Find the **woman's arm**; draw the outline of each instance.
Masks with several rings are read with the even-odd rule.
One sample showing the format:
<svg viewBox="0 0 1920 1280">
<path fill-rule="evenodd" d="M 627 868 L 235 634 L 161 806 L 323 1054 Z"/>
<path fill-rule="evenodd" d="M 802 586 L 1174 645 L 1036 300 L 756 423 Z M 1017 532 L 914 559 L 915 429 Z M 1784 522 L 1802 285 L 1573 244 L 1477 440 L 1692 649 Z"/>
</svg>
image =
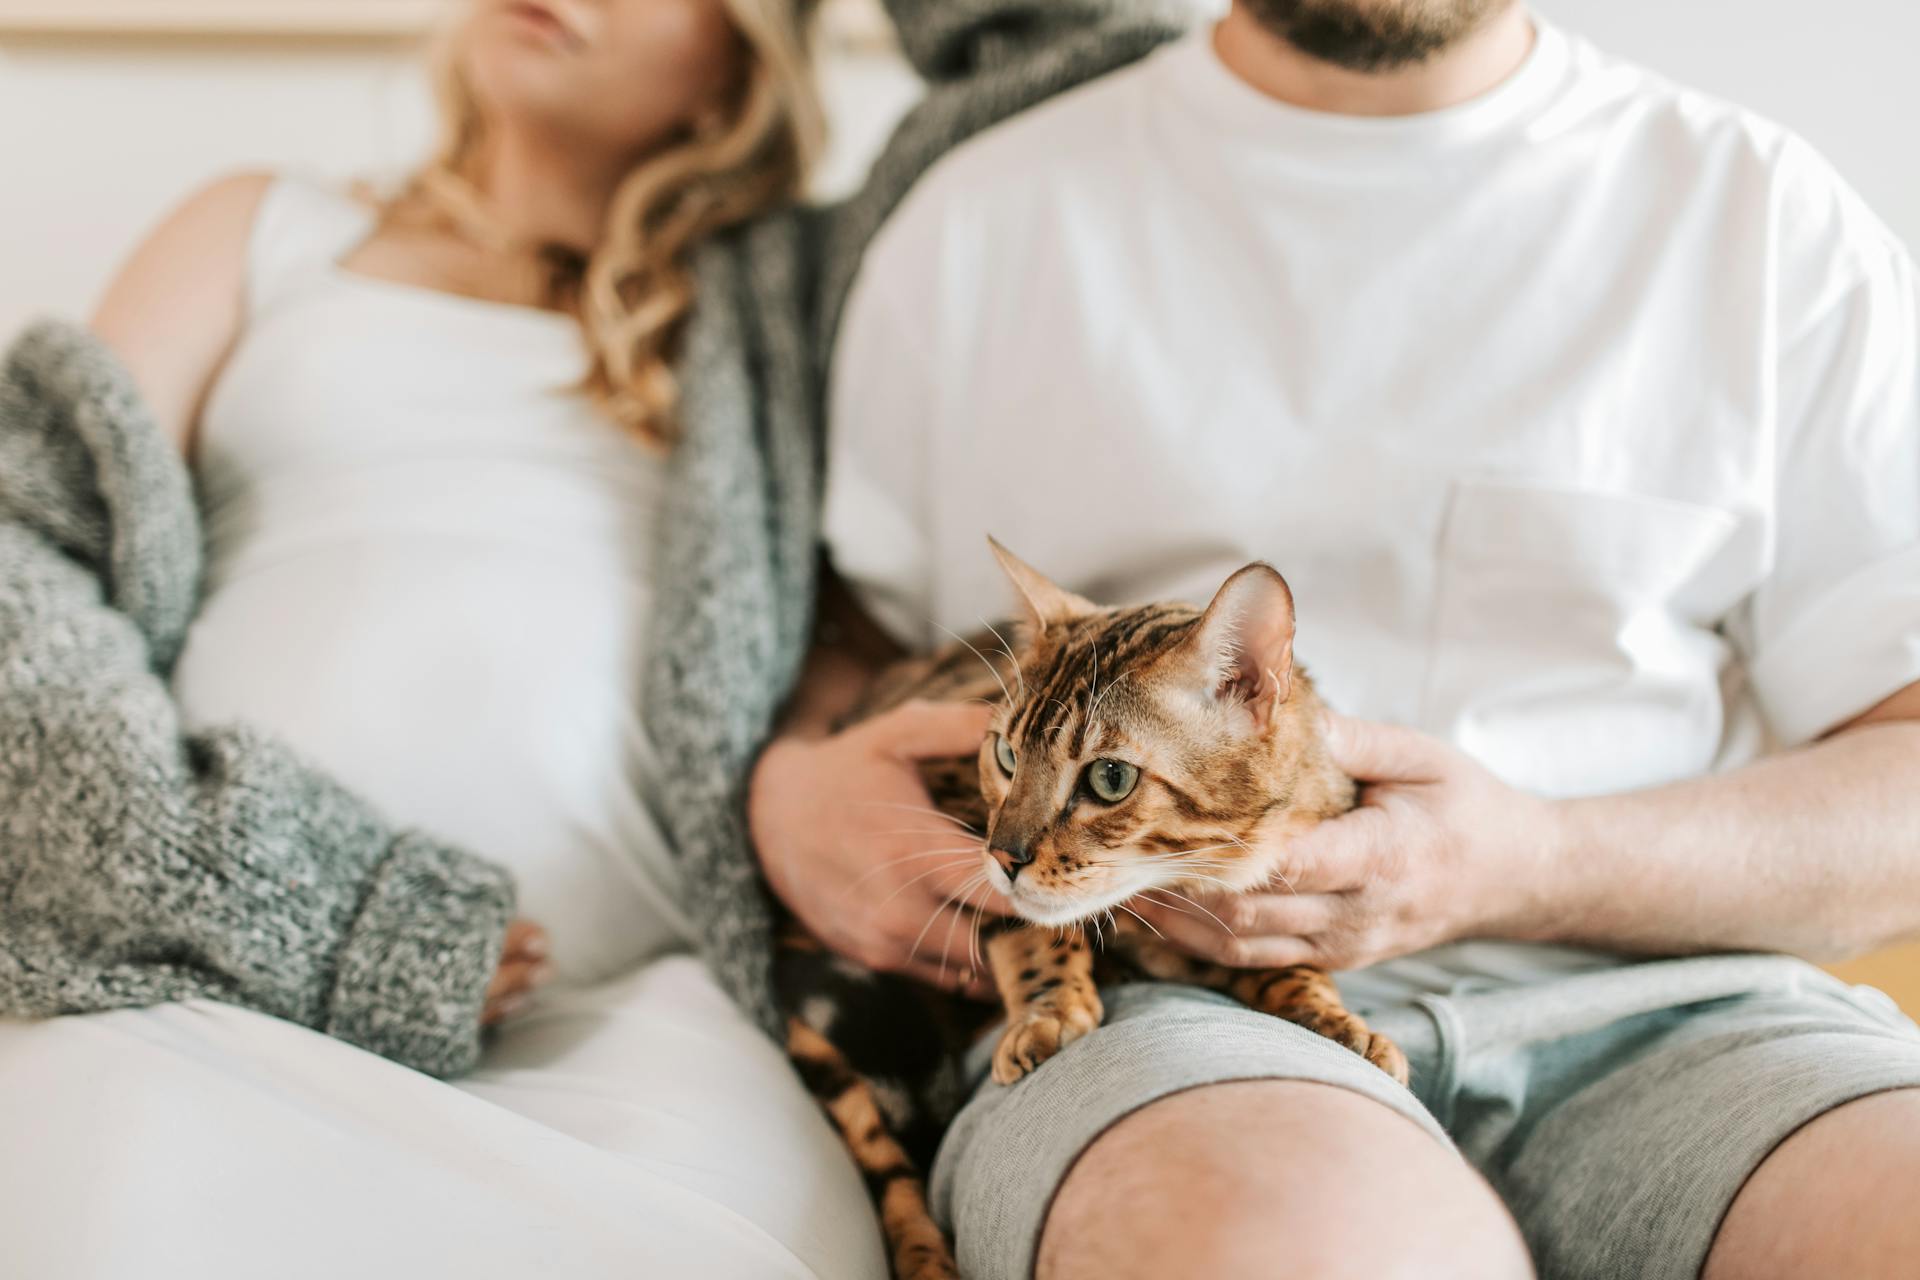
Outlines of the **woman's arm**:
<svg viewBox="0 0 1920 1280">
<path fill-rule="evenodd" d="M 265 174 L 240 174 L 219 179 L 190 196 L 147 236 L 114 278 L 95 311 L 91 327 L 128 367 L 162 431 L 188 453 L 206 395 L 244 324 L 247 249 L 257 211 L 273 179 Z"/>
<path fill-rule="evenodd" d="M 199 539 L 184 462 L 147 416 L 131 379 L 98 341 L 51 323 L 28 331 L 0 368 L 0 761 L 0 1017 L 39 1017 L 206 996 L 269 1012 L 435 1073 L 458 1073 L 475 1062 L 484 1012 L 535 965 L 526 931 L 507 936 L 513 891 L 506 873 L 462 851 L 387 825 L 377 813 L 271 740 L 237 725 L 186 734 L 163 674 L 190 616 L 197 586 Z"/>
</svg>

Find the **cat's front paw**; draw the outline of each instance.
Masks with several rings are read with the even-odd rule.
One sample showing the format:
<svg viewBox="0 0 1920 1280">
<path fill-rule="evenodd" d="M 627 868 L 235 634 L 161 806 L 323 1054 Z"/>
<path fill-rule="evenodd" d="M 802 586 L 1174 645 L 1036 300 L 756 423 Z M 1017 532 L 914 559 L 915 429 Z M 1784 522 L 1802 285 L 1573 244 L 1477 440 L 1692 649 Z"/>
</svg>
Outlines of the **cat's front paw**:
<svg viewBox="0 0 1920 1280">
<path fill-rule="evenodd" d="M 1396 1043 L 1387 1037 L 1378 1033 L 1370 1033 L 1369 1042 L 1363 1053 L 1368 1061 L 1386 1073 L 1399 1085 L 1408 1086 L 1410 1078 L 1410 1067 L 1405 1054 Z"/>
<path fill-rule="evenodd" d="M 1341 1011 L 1340 1016 L 1330 1020 L 1332 1025 L 1321 1027 L 1321 1033 L 1359 1054 L 1404 1087 L 1409 1084 L 1410 1072 L 1408 1060 L 1398 1045 L 1388 1037 L 1371 1029 L 1360 1017 Z"/>
<path fill-rule="evenodd" d="M 992 1070 L 993 1080 L 1002 1085 L 1013 1084 L 1050 1058 L 1062 1048 L 1083 1036 L 1100 1025 L 1102 1010 L 1096 998 L 1091 1004 L 1076 1002 L 1063 1007 L 1034 1005 L 1011 1022 L 1003 1033 L 995 1051 Z"/>
</svg>

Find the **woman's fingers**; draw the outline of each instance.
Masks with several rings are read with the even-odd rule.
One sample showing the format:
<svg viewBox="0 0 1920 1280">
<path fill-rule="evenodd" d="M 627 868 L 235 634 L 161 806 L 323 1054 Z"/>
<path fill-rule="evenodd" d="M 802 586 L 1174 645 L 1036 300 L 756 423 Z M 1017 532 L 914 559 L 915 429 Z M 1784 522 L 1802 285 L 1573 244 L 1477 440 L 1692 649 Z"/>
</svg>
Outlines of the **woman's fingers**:
<svg viewBox="0 0 1920 1280">
<path fill-rule="evenodd" d="M 541 926 L 529 920 L 514 920 L 508 927 L 503 944 L 501 961 L 488 984 L 481 1019 L 482 1026 L 491 1025 L 516 1011 L 525 1004 L 532 991 L 551 977 L 553 968 L 547 960 L 550 950 L 548 936 Z"/>
<path fill-rule="evenodd" d="M 532 960 L 520 960 L 504 963 L 498 968 L 489 984 L 486 994 L 488 999 L 492 1000 L 516 994 L 528 993 L 551 977 L 551 966 L 544 961 Z"/>
<path fill-rule="evenodd" d="M 490 1025 L 524 1007 L 536 987 L 546 980 L 549 975 L 545 963 L 534 962 L 503 967 L 495 975 L 489 986 L 481 1018 L 482 1025 Z"/>
<path fill-rule="evenodd" d="M 502 952 L 503 962 L 519 958 L 538 960 L 546 958 L 549 953 L 549 938 L 544 928 L 531 920 L 517 919 L 510 923 L 506 932 Z"/>
</svg>

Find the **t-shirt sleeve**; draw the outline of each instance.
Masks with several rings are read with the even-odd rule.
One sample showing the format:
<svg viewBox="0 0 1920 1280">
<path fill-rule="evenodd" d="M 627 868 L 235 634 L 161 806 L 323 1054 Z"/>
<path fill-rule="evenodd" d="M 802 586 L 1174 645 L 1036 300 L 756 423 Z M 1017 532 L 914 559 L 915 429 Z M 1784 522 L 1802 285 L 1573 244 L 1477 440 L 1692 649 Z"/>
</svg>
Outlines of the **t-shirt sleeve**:
<svg viewBox="0 0 1920 1280">
<path fill-rule="evenodd" d="M 1793 143 L 1784 155 L 1779 231 L 1776 534 L 1770 574 L 1748 602 L 1734 634 L 1744 640 L 1753 687 L 1778 738 L 1787 746 L 1810 741 L 1920 678 L 1920 319 L 1920 286 L 1912 257 L 1845 184 L 1803 145 Z"/>
<path fill-rule="evenodd" d="M 827 482 L 823 523 L 825 540 L 834 565 L 871 617 L 906 646 L 920 650 L 931 642 L 932 540 L 926 458 L 937 403 L 926 316 L 914 314 L 904 295 L 913 291 L 912 266 L 883 233 L 870 250 L 845 307 L 833 358 L 829 395 Z"/>
</svg>

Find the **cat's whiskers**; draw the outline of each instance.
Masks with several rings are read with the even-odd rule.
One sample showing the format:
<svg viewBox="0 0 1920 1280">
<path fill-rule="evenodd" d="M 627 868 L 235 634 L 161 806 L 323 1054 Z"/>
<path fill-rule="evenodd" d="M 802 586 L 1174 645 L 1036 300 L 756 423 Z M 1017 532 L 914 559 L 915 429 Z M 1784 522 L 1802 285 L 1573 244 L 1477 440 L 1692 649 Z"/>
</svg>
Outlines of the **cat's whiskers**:
<svg viewBox="0 0 1920 1280">
<path fill-rule="evenodd" d="M 989 660 L 972 642 L 946 626 L 936 623 L 939 629 L 955 639 L 969 650 L 990 671 L 1008 703 L 1014 702 L 1013 696 L 996 665 Z"/>
<path fill-rule="evenodd" d="M 1010 644 L 991 622 L 982 617 L 979 620 L 982 626 L 1000 642 L 1001 648 L 1000 652 L 1004 652 L 1012 664 L 1019 690 L 1020 699 L 1024 700 L 1026 693 L 1023 674 L 1017 657 L 1012 650 Z"/>
<path fill-rule="evenodd" d="M 1153 863 L 1196 860 L 1200 860 L 1199 855 L 1218 852 L 1231 846 L 1217 845 L 1200 847 L 1188 850 L 1165 851 L 1148 854 L 1132 854 L 1132 860 Z M 1223 865 L 1227 864 L 1222 858 L 1207 860 Z"/>
<path fill-rule="evenodd" d="M 920 805 L 911 805 L 894 802 L 867 801 L 862 804 L 869 807 L 880 807 L 900 810 L 906 812 L 930 814 L 954 825 L 969 834 L 978 836 L 984 834 L 975 827 L 937 808 Z"/>
<path fill-rule="evenodd" d="M 970 896 L 978 884 L 985 881 L 985 872 L 983 868 L 963 883 L 960 889 L 949 895 L 930 912 L 927 920 L 909 948 L 909 954 L 917 954 L 927 932 L 938 918 L 942 910 L 950 906 L 964 894 Z"/>
<path fill-rule="evenodd" d="M 1236 842 L 1231 842 L 1180 850 L 1170 851 L 1169 856 L 1178 857 L 1221 851 L 1234 847 Z"/>
<path fill-rule="evenodd" d="M 969 943 L 969 963 L 973 972 L 979 974 L 983 963 L 980 948 L 980 934 L 986 918 L 976 908 Z M 991 880 L 987 880 L 983 885 L 981 903 L 982 907 L 992 890 Z"/>
<path fill-rule="evenodd" d="M 1278 880 L 1288 893 L 1298 896 L 1298 892 L 1292 881 L 1276 865 L 1269 873 L 1273 879 Z M 1229 836 L 1233 843 L 1245 850 L 1250 857 L 1258 857 L 1258 852 L 1243 839 Z"/>
<path fill-rule="evenodd" d="M 1234 869 L 1235 864 L 1199 859 L 1156 859 L 1136 857 L 1095 861 L 1087 865 L 1125 870 L 1137 868 L 1143 864 L 1162 869 L 1170 865 L 1206 871 L 1221 871 Z"/>
<path fill-rule="evenodd" d="M 979 877 L 981 884 L 977 887 L 969 886 L 955 909 L 947 933 L 943 940 L 940 972 L 944 983 L 950 949 L 955 929 L 962 917 L 962 913 L 970 904 L 974 894 L 986 886 L 984 873 Z"/>
<path fill-rule="evenodd" d="M 1165 942 L 1164 935 L 1144 917 L 1123 904 L 1118 904 L 1120 910 L 1124 911 L 1150 930 L 1158 938 Z"/>
<path fill-rule="evenodd" d="M 932 876 L 939 874 L 953 866 L 963 865 L 973 860 L 956 858 L 950 863 L 941 864 L 920 873 L 899 885 L 895 890 L 877 904 L 875 909 L 884 906 L 908 888 Z M 984 869 L 975 873 L 984 876 Z"/>
<path fill-rule="evenodd" d="M 1158 898 L 1154 897 L 1156 890 L 1143 890 L 1138 896 L 1145 898 L 1157 905 L 1183 914 L 1191 916 L 1192 912 L 1174 902 L 1163 901 Z"/>
<path fill-rule="evenodd" d="M 1239 936 L 1217 916 L 1200 903 L 1184 894 L 1163 885 L 1161 891 L 1171 894 L 1194 907 L 1206 915 L 1232 938 Z"/>
<path fill-rule="evenodd" d="M 884 860 L 864 872 L 847 886 L 846 892 L 850 893 L 871 878 L 904 863 L 920 861 L 930 858 L 944 856 L 950 861 L 941 865 L 964 865 L 974 859 L 954 856 L 960 854 L 974 854 L 979 852 L 979 846 L 960 847 L 918 852 Z"/>
</svg>

